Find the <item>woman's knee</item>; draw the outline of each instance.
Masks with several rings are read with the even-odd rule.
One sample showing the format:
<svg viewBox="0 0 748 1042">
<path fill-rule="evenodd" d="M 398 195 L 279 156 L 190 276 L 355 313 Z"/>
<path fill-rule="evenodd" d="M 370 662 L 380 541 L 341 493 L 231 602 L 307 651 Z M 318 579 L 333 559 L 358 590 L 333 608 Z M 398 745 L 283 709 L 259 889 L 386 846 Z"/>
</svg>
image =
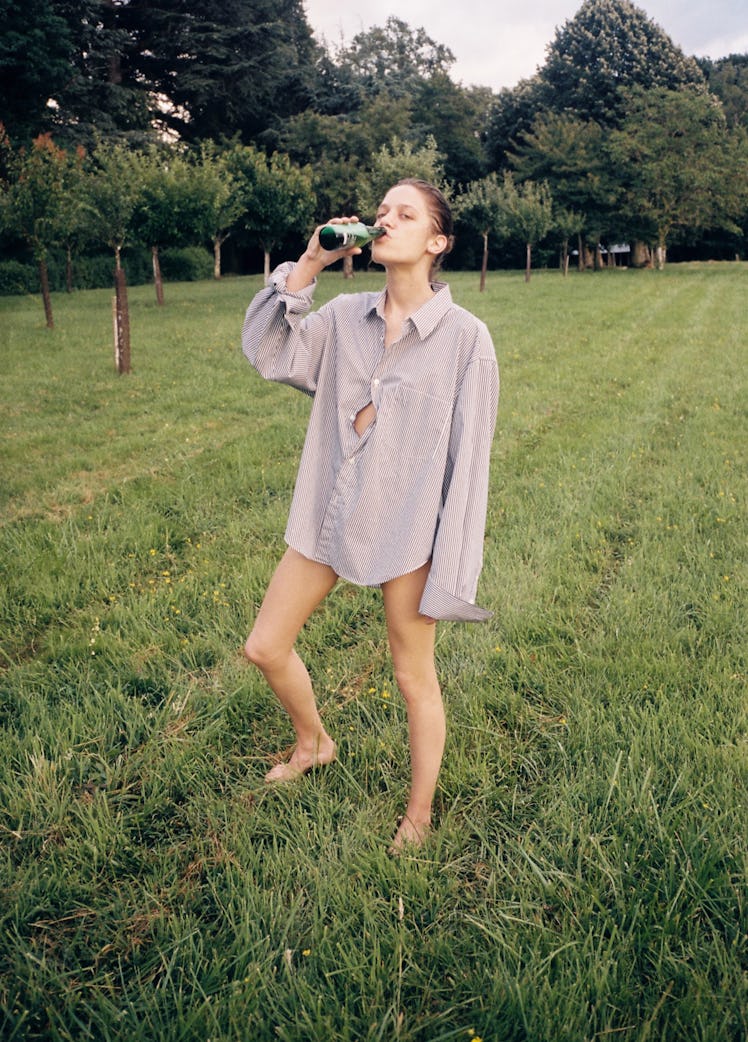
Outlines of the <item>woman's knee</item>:
<svg viewBox="0 0 748 1042">
<path fill-rule="evenodd" d="M 441 692 L 436 671 L 432 664 L 428 663 L 419 668 L 413 668 L 409 666 L 395 666 L 394 671 L 395 680 L 399 690 L 407 703 L 427 701 L 441 699 Z"/>
<path fill-rule="evenodd" d="M 275 668 L 288 657 L 288 649 L 278 647 L 276 643 L 268 640 L 253 630 L 250 634 L 245 643 L 243 651 L 247 660 L 264 672 Z"/>
</svg>

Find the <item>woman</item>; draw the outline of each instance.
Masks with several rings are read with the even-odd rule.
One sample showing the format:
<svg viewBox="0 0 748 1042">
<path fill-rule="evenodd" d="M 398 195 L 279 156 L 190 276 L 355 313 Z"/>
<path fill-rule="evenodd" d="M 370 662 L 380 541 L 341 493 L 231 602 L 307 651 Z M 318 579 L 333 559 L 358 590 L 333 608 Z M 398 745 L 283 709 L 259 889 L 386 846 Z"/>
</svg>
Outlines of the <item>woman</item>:
<svg viewBox="0 0 748 1042">
<path fill-rule="evenodd" d="M 396 853 L 406 843 L 419 845 L 428 833 L 445 738 L 445 715 L 434 661 L 435 619 L 482 621 L 491 615 L 473 603 L 482 559 L 490 451 L 498 401 L 498 370 L 492 340 L 484 324 L 452 302 L 448 286 L 431 281 L 434 272 L 452 244 L 452 217 L 442 193 L 427 182 L 407 178 L 389 189 L 374 222 L 386 232 L 372 243 L 373 260 L 386 269 L 386 288 L 380 293 L 344 294 L 310 313 L 315 279 L 326 266 L 361 248 L 325 252 L 315 231 L 297 264 L 282 264 L 248 308 L 243 331 L 243 352 L 263 377 L 291 385 L 315 397 L 286 532 L 287 549 L 271 581 L 245 647 L 246 658 L 258 666 L 289 715 L 297 737 L 290 761 L 276 765 L 266 776 L 267 783 L 288 781 L 336 758 L 336 746 L 319 715 L 309 675 L 293 646 L 307 619 L 341 577 L 355 583 L 381 587 L 395 677 L 407 707 L 411 760 L 411 794 L 391 848 Z"/>
</svg>

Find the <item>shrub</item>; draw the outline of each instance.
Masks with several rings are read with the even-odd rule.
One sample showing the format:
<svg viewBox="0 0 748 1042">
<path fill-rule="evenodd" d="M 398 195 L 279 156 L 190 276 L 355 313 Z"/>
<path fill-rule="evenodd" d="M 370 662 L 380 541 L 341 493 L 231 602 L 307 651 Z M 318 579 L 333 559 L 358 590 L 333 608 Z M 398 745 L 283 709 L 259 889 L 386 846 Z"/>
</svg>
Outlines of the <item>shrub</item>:
<svg viewBox="0 0 748 1042">
<path fill-rule="evenodd" d="M 213 272 L 213 259 L 211 254 L 202 247 L 187 247 L 179 249 L 164 249 L 160 254 L 161 267 L 163 278 L 167 281 L 198 281 L 210 278 Z"/>
<path fill-rule="evenodd" d="M 36 292 L 38 288 L 38 273 L 35 267 L 14 260 L 0 261 L 0 295 L 18 295 Z"/>
</svg>

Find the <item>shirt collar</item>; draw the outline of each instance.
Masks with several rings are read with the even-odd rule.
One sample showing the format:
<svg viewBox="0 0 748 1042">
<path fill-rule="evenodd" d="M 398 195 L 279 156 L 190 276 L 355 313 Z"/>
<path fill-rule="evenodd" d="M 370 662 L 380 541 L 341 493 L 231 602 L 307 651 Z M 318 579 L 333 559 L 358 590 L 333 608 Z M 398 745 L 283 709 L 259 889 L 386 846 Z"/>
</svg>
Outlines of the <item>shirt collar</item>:
<svg viewBox="0 0 748 1042">
<path fill-rule="evenodd" d="M 443 317 L 452 306 L 451 292 L 448 284 L 441 282 L 431 282 L 434 295 L 409 317 L 408 321 L 412 323 L 422 340 L 430 335 Z M 373 300 L 367 311 L 367 316 L 375 312 L 380 318 L 384 319 L 384 306 L 386 295 L 386 289 L 383 289 Z"/>
</svg>

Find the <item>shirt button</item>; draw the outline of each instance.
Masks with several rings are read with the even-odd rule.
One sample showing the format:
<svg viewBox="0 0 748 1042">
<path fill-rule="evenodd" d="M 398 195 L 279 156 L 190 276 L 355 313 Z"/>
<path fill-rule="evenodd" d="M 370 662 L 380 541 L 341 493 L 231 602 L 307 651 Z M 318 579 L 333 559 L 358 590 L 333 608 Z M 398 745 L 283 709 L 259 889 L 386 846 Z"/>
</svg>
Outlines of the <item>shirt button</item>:
<svg viewBox="0 0 748 1042">
<path fill-rule="evenodd" d="M 375 378 L 373 381 L 373 386 L 375 387 L 379 386 L 380 382 L 379 378 Z"/>
<path fill-rule="evenodd" d="M 349 418 L 351 423 L 355 422 L 356 417 L 355 414 L 351 414 Z"/>
</svg>

